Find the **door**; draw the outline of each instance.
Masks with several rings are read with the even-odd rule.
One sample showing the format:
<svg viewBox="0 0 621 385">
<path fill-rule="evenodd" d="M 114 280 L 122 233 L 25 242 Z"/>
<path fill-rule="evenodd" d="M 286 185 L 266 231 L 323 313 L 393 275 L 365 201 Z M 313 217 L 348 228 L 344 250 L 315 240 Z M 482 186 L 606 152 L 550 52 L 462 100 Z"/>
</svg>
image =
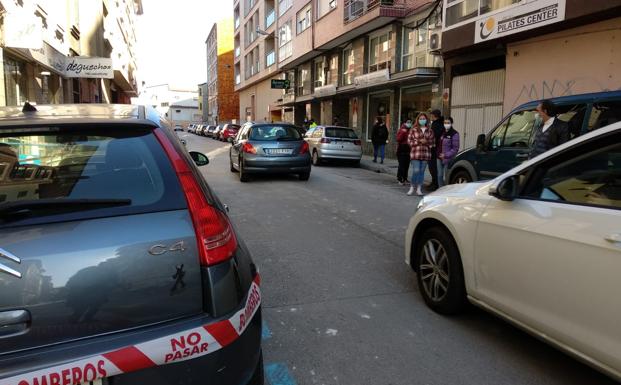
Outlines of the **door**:
<svg viewBox="0 0 621 385">
<path fill-rule="evenodd" d="M 476 296 L 529 326 L 550 337 L 614 367 L 621 365 L 618 353 L 621 349 L 621 336 L 618 331 L 618 322 L 621 318 L 620 278 L 621 264 L 621 133 L 615 133 L 602 138 L 578 145 L 570 150 L 554 156 L 522 175 L 522 191 L 519 198 L 511 202 L 492 200 L 481 217 L 476 237 L 475 264 Z"/>
</svg>

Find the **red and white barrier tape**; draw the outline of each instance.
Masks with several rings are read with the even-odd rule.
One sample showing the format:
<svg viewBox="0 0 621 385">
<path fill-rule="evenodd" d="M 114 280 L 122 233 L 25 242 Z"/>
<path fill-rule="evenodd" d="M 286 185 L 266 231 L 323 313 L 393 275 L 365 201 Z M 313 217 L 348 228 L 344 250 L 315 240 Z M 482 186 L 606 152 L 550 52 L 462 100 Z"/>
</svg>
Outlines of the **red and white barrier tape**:
<svg viewBox="0 0 621 385">
<path fill-rule="evenodd" d="M 244 332 L 257 310 L 261 302 L 260 279 L 258 273 L 249 290 L 244 308 L 240 310 L 229 319 L 206 325 L 113 351 L 74 361 L 69 363 L 15 376 L 8 378 L 0 379 L 0 385 L 75 385 L 103 378 L 161 365 L 169 364 L 196 358 L 212 353 L 232 343 Z"/>
</svg>

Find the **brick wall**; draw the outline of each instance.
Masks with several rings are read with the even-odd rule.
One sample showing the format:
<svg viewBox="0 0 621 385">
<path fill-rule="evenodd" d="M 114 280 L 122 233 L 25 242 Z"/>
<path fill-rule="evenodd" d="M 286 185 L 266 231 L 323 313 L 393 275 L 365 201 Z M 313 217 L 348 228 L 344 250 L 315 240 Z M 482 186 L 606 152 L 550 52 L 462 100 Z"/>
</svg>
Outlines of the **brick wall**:
<svg viewBox="0 0 621 385">
<path fill-rule="evenodd" d="M 222 122 L 227 122 L 237 118 L 238 124 L 240 119 L 239 114 L 239 94 L 234 91 L 234 67 L 233 63 L 234 59 L 234 53 L 232 50 L 225 52 L 218 55 L 218 119 Z"/>
</svg>

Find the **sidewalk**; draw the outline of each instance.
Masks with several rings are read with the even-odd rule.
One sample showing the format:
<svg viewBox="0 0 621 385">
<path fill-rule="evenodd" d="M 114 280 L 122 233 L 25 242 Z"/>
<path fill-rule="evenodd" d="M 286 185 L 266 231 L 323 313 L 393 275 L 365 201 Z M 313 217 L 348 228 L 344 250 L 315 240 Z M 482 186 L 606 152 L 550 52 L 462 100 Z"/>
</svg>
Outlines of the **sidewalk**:
<svg viewBox="0 0 621 385">
<path fill-rule="evenodd" d="M 364 169 L 378 173 L 382 173 L 387 174 L 392 176 L 396 179 L 398 167 L 398 160 L 391 158 L 385 158 L 383 164 L 381 164 L 379 158 L 376 164 L 372 161 L 373 157 L 369 155 L 363 155 L 360 164 L 360 168 Z M 429 172 L 429 168 L 427 166 L 425 173 L 425 183 L 431 183 L 431 176 Z M 408 181 L 411 176 L 411 169 L 408 172 Z"/>
</svg>

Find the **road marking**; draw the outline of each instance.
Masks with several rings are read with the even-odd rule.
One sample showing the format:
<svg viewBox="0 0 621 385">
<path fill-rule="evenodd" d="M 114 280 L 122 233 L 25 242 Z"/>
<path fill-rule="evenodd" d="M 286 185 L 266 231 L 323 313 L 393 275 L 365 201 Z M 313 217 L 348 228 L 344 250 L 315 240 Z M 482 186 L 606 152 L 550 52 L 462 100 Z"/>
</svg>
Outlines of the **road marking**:
<svg viewBox="0 0 621 385">
<path fill-rule="evenodd" d="M 228 152 L 229 146 L 224 146 L 222 147 L 211 151 L 206 154 L 209 159 L 215 158 L 217 156 L 223 153 Z"/>
<path fill-rule="evenodd" d="M 267 378 L 270 385 L 296 385 L 295 381 L 291 375 L 287 367 L 284 363 L 273 363 L 265 365 L 265 373 Z"/>
</svg>

